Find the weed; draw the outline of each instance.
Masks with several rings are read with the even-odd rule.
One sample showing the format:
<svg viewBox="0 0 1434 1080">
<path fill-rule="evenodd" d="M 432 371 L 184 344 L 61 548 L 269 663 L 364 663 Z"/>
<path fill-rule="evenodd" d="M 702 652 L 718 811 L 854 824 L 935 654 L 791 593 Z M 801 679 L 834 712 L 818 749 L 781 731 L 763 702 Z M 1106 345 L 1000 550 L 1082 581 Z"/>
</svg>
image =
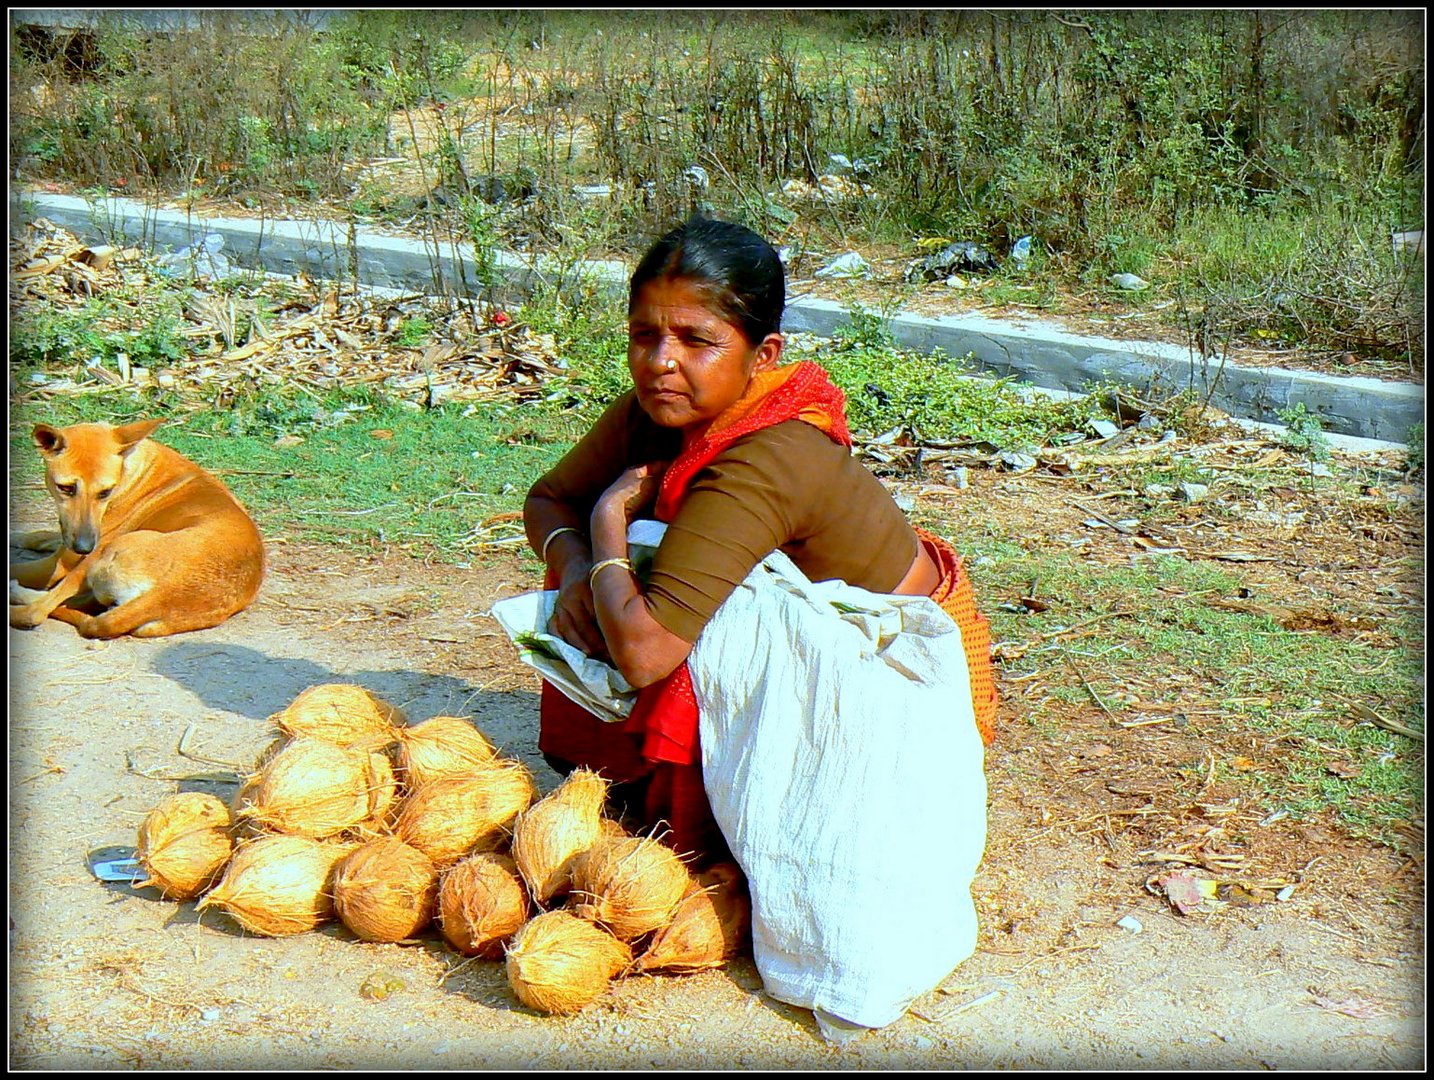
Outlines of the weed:
<svg viewBox="0 0 1434 1080">
<path fill-rule="evenodd" d="M 416 347 L 425 343 L 433 330 L 432 324 L 427 320 L 421 317 L 404 318 L 397 327 L 394 333 L 394 343 L 402 347 Z"/>
</svg>

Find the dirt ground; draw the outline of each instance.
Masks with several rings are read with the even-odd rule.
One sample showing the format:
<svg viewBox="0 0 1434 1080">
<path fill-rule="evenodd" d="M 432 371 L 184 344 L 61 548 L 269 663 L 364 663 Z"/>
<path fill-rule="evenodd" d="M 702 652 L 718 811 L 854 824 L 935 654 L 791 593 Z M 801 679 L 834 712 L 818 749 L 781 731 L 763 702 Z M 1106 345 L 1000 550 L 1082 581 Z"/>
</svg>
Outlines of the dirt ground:
<svg viewBox="0 0 1434 1080">
<path fill-rule="evenodd" d="M 544 791 L 559 782 L 536 753 L 537 681 L 487 613 L 493 601 L 539 586 L 513 555 L 467 569 L 433 566 L 390 551 L 361 555 L 292 543 L 272 543 L 268 582 L 255 605 L 218 628 L 167 639 L 86 643 L 63 623 L 10 634 L 10 1067 L 18 1069 L 608 1069 L 857 1070 L 1014 1068 L 1416 1070 L 1424 1064 L 1423 864 L 1316 825 L 1245 821 L 1216 787 L 1179 800 L 1171 790 L 1176 763 L 1204 755 L 1200 724 L 1117 727 L 1093 705 L 1072 706 L 1054 731 L 1017 723 L 1026 686 L 1003 686 L 1003 729 L 990 754 L 990 843 L 974 889 L 982 924 L 978 952 L 897 1023 L 838 1048 L 822 1042 L 810 1013 L 767 999 L 750 958 L 702 975 L 629 977 L 576 1018 L 548 1018 L 521 1007 L 507 987 L 500 962 L 463 960 L 432 930 L 416 945 L 365 944 L 336 923 L 297 937 L 270 939 L 243 934 L 226 916 L 92 877 L 86 855 L 102 846 L 133 845 L 139 819 L 165 795 L 181 788 L 233 795 L 232 775 L 177 751 L 247 767 L 272 737 L 265 720 L 317 682 L 354 681 L 404 708 L 412 722 L 441 714 L 469 715 L 505 752 L 532 765 Z M 1236 820 L 1251 838 L 1231 877 L 1268 886 L 1262 902 L 1224 904 L 1217 913 L 1182 915 L 1145 885 L 1162 868 L 1149 849 L 1193 851 L 1209 865 L 1221 849 L 1199 846 Z M 1041 485 L 982 473 L 972 484 L 998 514 Z M 360 992 L 372 976 L 395 976 L 403 988 L 380 1000 Z M 42 510 L 22 511 L 12 528 L 45 527 Z M 1052 536 L 1071 522 L 1043 519 Z"/>
</svg>

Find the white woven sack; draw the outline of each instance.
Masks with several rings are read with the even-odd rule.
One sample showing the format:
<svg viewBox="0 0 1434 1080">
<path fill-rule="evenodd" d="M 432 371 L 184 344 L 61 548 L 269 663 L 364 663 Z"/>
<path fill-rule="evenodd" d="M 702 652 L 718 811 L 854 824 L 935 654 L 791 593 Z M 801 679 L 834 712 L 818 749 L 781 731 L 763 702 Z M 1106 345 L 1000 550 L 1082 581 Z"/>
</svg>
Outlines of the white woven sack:
<svg viewBox="0 0 1434 1080">
<path fill-rule="evenodd" d="M 700 710 L 705 787 L 717 822 L 747 877 L 751 891 L 754 955 L 767 992 L 780 1000 L 866 1027 L 882 1027 L 901 1017 L 913 1000 L 939 985 L 975 949 L 977 925 L 970 887 L 985 846 L 986 820 L 984 752 L 973 714 L 967 664 L 957 624 L 929 598 L 879 595 L 838 582 L 812 583 L 782 554 L 774 551 L 724 603 L 699 637 L 689 661 Z"/>
</svg>

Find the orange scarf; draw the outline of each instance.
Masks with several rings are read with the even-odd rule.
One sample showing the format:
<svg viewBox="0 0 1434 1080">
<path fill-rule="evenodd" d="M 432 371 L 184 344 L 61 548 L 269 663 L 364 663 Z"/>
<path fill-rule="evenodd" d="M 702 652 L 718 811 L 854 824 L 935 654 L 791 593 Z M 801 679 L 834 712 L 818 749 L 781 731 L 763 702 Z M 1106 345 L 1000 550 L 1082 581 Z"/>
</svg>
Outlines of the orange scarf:
<svg viewBox="0 0 1434 1080">
<path fill-rule="evenodd" d="M 711 422 L 707 430 L 675 458 L 663 475 L 655 510 L 657 519 L 669 523 L 676 517 L 692 479 L 733 442 L 752 433 L 794 419 L 812 424 L 834 441 L 849 447 L 852 441 L 845 421 L 845 396 L 819 365 L 807 361 L 755 375 L 741 398 Z M 650 761 L 699 766 L 698 726 L 699 714 L 688 666 L 685 661 L 669 675 L 640 691 L 632 712 L 622 728 L 629 733 L 642 736 L 642 756 Z"/>
</svg>

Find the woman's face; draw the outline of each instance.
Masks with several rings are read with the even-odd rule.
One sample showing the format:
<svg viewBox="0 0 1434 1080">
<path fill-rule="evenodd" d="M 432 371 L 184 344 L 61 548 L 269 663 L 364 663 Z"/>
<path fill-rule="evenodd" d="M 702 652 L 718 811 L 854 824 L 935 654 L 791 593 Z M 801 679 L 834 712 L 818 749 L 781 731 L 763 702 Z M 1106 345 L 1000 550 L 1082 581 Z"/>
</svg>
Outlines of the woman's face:
<svg viewBox="0 0 1434 1080">
<path fill-rule="evenodd" d="M 754 347 L 738 328 L 708 306 L 704 292 L 687 278 L 659 278 L 648 281 L 638 291 L 629 316 L 628 361 L 641 407 L 656 424 L 696 434 L 743 395 L 753 374 L 775 367 L 783 346 L 780 334 L 769 335 Z"/>
</svg>

